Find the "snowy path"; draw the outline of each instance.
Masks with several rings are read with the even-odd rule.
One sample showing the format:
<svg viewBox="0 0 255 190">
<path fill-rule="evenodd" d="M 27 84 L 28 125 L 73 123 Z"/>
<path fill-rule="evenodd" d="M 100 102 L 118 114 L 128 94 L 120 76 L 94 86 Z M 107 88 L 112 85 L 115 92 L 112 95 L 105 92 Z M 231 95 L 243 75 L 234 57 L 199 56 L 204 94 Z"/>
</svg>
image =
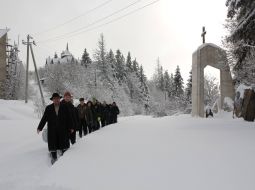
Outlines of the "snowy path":
<svg viewBox="0 0 255 190">
<path fill-rule="evenodd" d="M 153 190 L 157 189 L 162 190 L 238 190 L 242 189 L 249 190 L 255 190 L 255 124 L 231 118 L 199 119 L 182 115 L 158 119 L 142 116 L 121 118 L 118 124 L 109 126 L 101 130 L 83 138 L 51 167 L 47 155 L 47 146 L 36 133 L 37 119 L 28 117 L 24 112 L 24 119 L 0 120 L 0 189 L 7 190 L 25 189 L 30 190 L 41 190 L 45 189 L 56 190 L 80 190 L 84 189 L 93 190 Z M 0 114 L 5 115 L 0 108 Z"/>
</svg>

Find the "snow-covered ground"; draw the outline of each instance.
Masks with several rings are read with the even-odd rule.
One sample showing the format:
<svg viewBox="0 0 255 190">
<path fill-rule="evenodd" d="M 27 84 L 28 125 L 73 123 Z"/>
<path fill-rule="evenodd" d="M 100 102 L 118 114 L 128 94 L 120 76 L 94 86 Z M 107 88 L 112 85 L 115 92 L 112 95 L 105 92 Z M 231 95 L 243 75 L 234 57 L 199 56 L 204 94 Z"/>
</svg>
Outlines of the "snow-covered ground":
<svg viewBox="0 0 255 190">
<path fill-rule="evenodd" d="M 81 190 L 85 189 L 92 190 L 171 190 L 255 190 L 255 123 L 245 122 L 241 119 L 232 119 L 230 114 L 223 114 L 219 117 L 206 119 L 193 118 L 188 115 L 184 115 L 160 118 L 154 118 L 147 116 L 139 116 L 120 118 L 119 123 L 102 129 L 81 139 L 73 146 L 51 167 L 47 152 L 47 146 L 42 140 L 41 136 L 36 134 L 36 128 L 39 121 L 33 111 L 32 104 L 26 105 L 19 101 L 0 101 L 0 190 Z"/>
</svg>

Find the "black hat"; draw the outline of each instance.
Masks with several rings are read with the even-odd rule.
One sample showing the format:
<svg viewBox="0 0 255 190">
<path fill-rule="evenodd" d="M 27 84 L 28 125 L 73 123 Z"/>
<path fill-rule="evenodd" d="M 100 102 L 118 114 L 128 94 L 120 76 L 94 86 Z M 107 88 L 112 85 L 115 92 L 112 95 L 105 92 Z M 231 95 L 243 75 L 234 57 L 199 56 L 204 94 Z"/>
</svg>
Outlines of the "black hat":
<svg viewBox="0 0 255 190">
<path fill-rule="evenodd" d="M 84 98 L 80 98 L 79 101 L 84 101 Z"/>
<path fill-rule="evenodd" d="M 54 100 L 52 99 L 56 97 L 62 98 L 62 96 L 61 96 L 57 93 L 53 93 L 51 98 L 50 99 L 50 100 Z"/>
</svg>

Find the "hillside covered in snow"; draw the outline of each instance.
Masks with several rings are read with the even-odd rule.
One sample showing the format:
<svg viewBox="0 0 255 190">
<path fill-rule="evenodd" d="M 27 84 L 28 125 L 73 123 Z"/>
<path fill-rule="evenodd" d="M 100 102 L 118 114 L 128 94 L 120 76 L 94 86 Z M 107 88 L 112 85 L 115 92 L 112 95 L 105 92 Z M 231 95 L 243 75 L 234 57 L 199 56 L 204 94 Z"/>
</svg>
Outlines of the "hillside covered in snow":
<svg viewBox="0 0 255 190">
<path fill-rule="evenodd" d="M 255 167 L 254 163 L 255 157 L 255 128 L 254 123 L 245 122 L 241 119 L 232 119 L 228 113 L 223 113 L 215 118 L 204 119 L 183 115 L 160 118 L 153 118 L 149 116 L 137 116 L 120 118 L 118 124 L 108 126 L 81 139 L 73 146 L 51 167 L 47 146 L 42 140 L 41 136 L 35 132 L 39 121 L 33 111 L 33 106 L 19 101 L 7 101 L 1 100 L 0 117 L 0 189 L 9 190 L 42 190 L 46 189 L 53 190 L 100 190 L 104 189 L 113 190 L 128 190 L 132 189 L 147 190 L 163 189 L 188 190 L 238 190 L 242 189 L 251 190 L 255 189 Z"/>
</svg>

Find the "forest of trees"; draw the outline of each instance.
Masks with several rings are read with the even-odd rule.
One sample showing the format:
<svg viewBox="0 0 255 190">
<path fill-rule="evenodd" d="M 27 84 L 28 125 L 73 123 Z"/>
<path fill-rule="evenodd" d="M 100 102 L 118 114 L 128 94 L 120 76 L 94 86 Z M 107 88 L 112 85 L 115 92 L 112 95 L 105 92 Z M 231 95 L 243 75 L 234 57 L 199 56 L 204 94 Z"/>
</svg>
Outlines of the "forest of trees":
<svg viewBox="0 0 255 190">
<path fill-rule="evenodd" d="M 95 98 L 101 101 L 111 102 L 116 101 L 120 107 L 124 115 L 143 114 L 153 114 L 159 116 L 173 114 L 184 110 L 191 102 L 191 80 L 190 78 L 186 89 L 184 83 L 179 66 L 177 66 L 175 73 L 170 73 L 161 66 L 159 58 L 156 63 L 155 71 L 152 79 L 148 80 L 144 72 L 143 66 L 138 62 L 136 58 L 132 58 L 131 51 L 125 56 L 118 48 L 115 52 L 111 49 L 107 50 L 106 43 L 103 34 L 99 38 L 97 47 L 91 56 L 85 47 L 80 61 L 75 61 L 65 64 L 46 64 L 45 67 L 40 69 L 40 73 L 45 80 L 45 87 L 49 93 L 58 92 L 62 95 L 65 90 L 70 90 L 76 98 L 83 97 L 88 100 L 89 99 Z"/>
</svg>

